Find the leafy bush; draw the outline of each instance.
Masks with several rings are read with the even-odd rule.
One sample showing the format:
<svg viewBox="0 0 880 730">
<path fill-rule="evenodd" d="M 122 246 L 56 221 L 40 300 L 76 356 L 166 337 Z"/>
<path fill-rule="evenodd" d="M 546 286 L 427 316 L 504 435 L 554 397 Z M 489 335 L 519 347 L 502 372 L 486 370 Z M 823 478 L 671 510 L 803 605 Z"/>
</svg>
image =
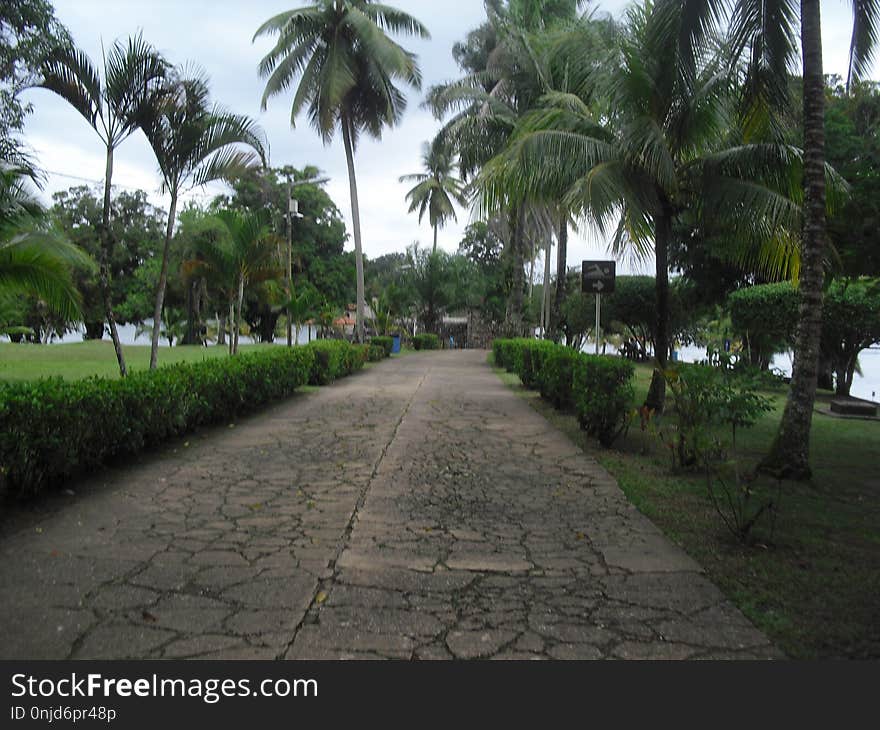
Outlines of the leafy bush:
<svg viewBox="0 0 880 730">
<path fill-rule="evenodd" d="M 386 336 L 375 336 L 370 340 L 370 344 L 382 347 L 385 352 L 385 357 L 390 356 L 393 348 L 393 338 Z"/>
<path fill-rule="evenodd" d="M 493 343 L 493 353 L 496 364 L 518 374 L 525 386 L 540 387 L 542 396 L 550 400 L 558 407 L 575 407 L 581 427 L 605 446 L 610 446 L 628 425 L 630 417 L 630 405 L 634 395 L 631 383 L 635 369 L 630 362 L 619 358 L 587 355 L 561 345 L 527 338 L 523 339 L 496 339 Z"/>
<path fill-rule="evenodd" d="M 435 350 L 440 348 L 440 340 L 438 335 L 429 333 L 422 333 L 414 336 L 413 341 L 414 348 L 417 350 Z"/>
<path fill-rule="evenodd" d="M 309 380 L 310 385 L 326 385 L 338 378 L 343 377 L 362 367 L 367 357 L 367 350 L 351 344 L 342 340 L 317 340 L 304 347 L 313 350 L 315 357 Z"/>
<path fill-rule="evenodd" d="M 367 360 L 370 362 L 377 362 L 383 360 L 388 356 L 384 347 L 384 346 L 376 344 L 371 341 L 367 347 Z"/>
<path fill-rule="evenodd" d="M 574 364 L 580 355 L 572 349 L 567 347 L 557 347 L 545 356 L 539 384 L 542 397 L 552 402 L 556 408 L 568 409 L 574 406 L 572 389 Z"/>
<path fill-rule="evenodd" d="M 166 366 L 153 371 L 137 372 L 122 380 L 95 378 L 70 382 L 59 378 L 0 385 L 0 496 L 33 496 L 73 475 L 93 469 L 116 457 L 132 454 L 204 425 L 220 422 L 254 410 L 261 405 L 287 396 L 310 379 L 316 360 L 316 349 L 310 346 L 245 354 L 232 358 Z"/>
<path fill-rule="evenodd" d="M 572 388 L 575 407 L 581 427 L 607 447 L 628 427 L 631 414 L 631 405 L 634 395 L 632 383 L 634 368 L 631 362 L 620 358 L 581 354 L 573 361 L 572 376 Z"/>
</svg>

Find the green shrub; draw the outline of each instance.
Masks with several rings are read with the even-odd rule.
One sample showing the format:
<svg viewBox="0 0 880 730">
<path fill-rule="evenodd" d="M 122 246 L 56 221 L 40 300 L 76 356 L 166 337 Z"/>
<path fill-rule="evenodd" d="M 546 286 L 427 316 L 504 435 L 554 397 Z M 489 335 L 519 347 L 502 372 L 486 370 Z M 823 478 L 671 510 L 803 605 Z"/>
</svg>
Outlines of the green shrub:
<svg viewBox="0 0 880 730">
<path fill-rule="evenodd" d="M 393 338 L 385 336 L 375 336 L 371 338 L 370 344 L 382 347 L 385 352 L 385 357 L 390 356 L 393 348 Z"/>
<path fill-rule="evenodd" d="M 312 350 L 315 356 L 315 360 L 308 380 L 311 385 L 326 385 L 341 377 L 345 376 L 362 367 L 367 358 L 367 350 L 342 340 L 317 340 L 304 347 Z"/>
<path fill-rule="evenodd" d="M 585 355 L 565 346 L 538 340 L 522 338 L 518 339 L 497 339 L 492 343 L 495 363 L 518 375 L 526 387 L 539 388 L 543 396 L 561 408 L 575 407 L 581 427 L 606 446 L 610 446 L 629 423 L 631 402 L 634 395 L 632 384 L 634 369 L 632 363 L 620 358 Z"/>
<path fill-rule="evenodd" d="M 539 386 L 542 397 L 552 402 L 556 408 L 567 409 L 574 407 L 572 388 L 574 364 L 580 354 L 570 347 L 556 346 L 544 357 L 543 368 L 539 378 Z"/>
<path fill-rule="evenodd" d="M 373 341 L 366 347 L 368 348 L 367 355 L 368 362 L 377 362 L 386 358 L 387 356 L 384 346 L 375 344 Z"/>
<path fill-rule="evenodd" d="M 429 333 L 422 333 L 414 336 L 413 339 L 414 350 L 435 350 L 440 348 L 440 340 L 438 335 Z"/>
<path fill-rule="evenodd" d="M 607 447 L 627 428 L 631 416 L 631 403 L 634 396 L 632 381 L 634 370 L 632 363 L 621 358 L 580 354 L 574 362 L 572 386 L 575 407 L 581 427 Z"/>
<path fill-rule="evenodd" d="M 309 380 L 317 356 L 313 347 L 279 348 L 230 358 L 167 366 L 151 371 L 137 372 L 122 380 L 96 378 L 70 382 L 59 378 L 0 385 L 0 497 L 36 495 L 71 476 L 93 469 L 117 457 L 131 454 L 202 426 L 233 418 L 288 395 Z"/>
</svg>

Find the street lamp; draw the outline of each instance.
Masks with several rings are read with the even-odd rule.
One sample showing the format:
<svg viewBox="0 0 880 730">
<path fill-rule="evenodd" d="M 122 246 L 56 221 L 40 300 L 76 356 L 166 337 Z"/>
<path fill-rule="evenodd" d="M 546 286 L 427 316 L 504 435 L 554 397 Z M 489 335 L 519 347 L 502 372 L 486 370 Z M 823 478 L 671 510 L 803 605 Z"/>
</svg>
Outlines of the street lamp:
<svg viewBox="0 0 880 730">
<path fill-rule="evenodd" d="M 298 211 L 298 201 L 292 197 L 292 189 L 297 186 L 308 184 L 322 184 L 330 180 L 326 177 L 315 177 L 292 182 L 289 175 L 287 181 L 287 196 L 288 200 L 287 219 L 287 260 L 286 283 L 286 296 L 288 304 L 292 296 L 292 219 L 305 217 Z M 288 305 L 286 314 L 287 318 L 286 334 L 288 347 L 292 346 L 292 326 L 290 309 Z"/>
</svg>

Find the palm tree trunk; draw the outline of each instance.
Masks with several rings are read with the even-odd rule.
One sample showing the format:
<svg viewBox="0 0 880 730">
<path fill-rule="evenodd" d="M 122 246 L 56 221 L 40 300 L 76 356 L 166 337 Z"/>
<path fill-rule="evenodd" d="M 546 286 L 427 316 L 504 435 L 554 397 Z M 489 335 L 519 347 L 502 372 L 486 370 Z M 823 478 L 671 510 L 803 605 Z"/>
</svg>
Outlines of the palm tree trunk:
<svg viewBox="0 0 880 730">
<path fill-rule="evenodd" d="M 241 316 L 243 301 L 244 277 L 240 275 L 238 283 L 238 290 L 235 311 L 235 324 L 233 334 L 234 341 L 233 350 L 234 355 L 238 353 L 239 337 Z"/>
<path fill-rule="evenodd" d="M 803 65 L 804 171 L 804 212 L 799 290 L 801 295 L 791 384 L 780 426 L 770 451 L 761 464 L 762 468 L 781 477 L 805 479 L 810 478 L 809 453 L 811 423 L 817 383 L 823 299 L 823 258 L 826 242 L 825 217 L 825 184 L 824 89 L 821 32 L 820 0 L 801 0 L 801 25 Z"/>
<path fill-rule="evenodd" d="M 218 332 L 217 345 L 222 346 L 226 346 L 226 335 L 227 319 L 226 315 L 222 315 L 218 314 Z"/>
<path fill-rule="evenodd" d="M 655 367 L 645 404 L 646 407 L 659 413 L 663 411 L 665 400 L 665 372 L 668 360 L 669 330 L 669 307 L 668 248 L 671 235 L 671 218 L 667 216 L 660 216 L 655 223 L 655 245 L 656 271 L 655 275 L 656 299 Z"/>
<path fill-rule="evenodd" d="M 552 238 L 548 237 L 545 254 L 543 286 L 542 293 L 541 321 L 542 337 L 546 337 L 546 334 L 549 329 L 550 311 L 550 306 L 551 302 L 550 295 L 550 270 L 551 272 L 550 262 L 552 251 Z"/>
<path fill-rule="evenodd" d="M 356 314 L 357 319 L 356 336 L 358 342 L 364 342 L 364 322 L 365 300 L 364 273 L 359 208 L 357 188 L 350 123 L 346 115 L 343 115 L 341 122 L 349 178 L 353 231 L 355 246 L 356 280 L 357 291 Z"/>
<path fill-rule="evenodd" d="M 234 293 L 231 293 L 229 300 L 229 315 L 228 319 L 229 325 L 229 340 L 228 347 L 230 356 L 234 354 L 234 337 L 233 333 L 235 326 L 235 304 L 234 306 L 235 298 Z"/>
<path fill-rule="evenodd" d="M 524 263 L 523 258 L 525 218 L 525 210 L 522 206 L 512 213 L 514 224 L 509 248 L 510 264 L 510 290 L 506 313 L 506 322 L 507 328 L 512 336 L 519 337 L 523 335 L 522 321 L 525 284 Z"/>
<path fill-rule="evenodd" d="M 169 254 L 177 203 L 177 190 L 171 190 L 171 203 L 167 223 L 160 273 L 155 302 L 151 344 L 150 369 L 156 369 L 157 365 L 162 312 L 164 304 L 164 299 L 167 283 L 167 278 Z"/>
<path fill-rule="evenodd" d="M 113 148 L 107 145 L 104 195 L 102 217 L 102 243 L 99 266 L 100 272 L 100 286 L 104 309 L 117 359 L 121 377 L 128 375 L 124 355 L 119 337 L 112 305 L 112 300 L 110 262 L 112 258 L 112 248 L 113 244 L 110 229 L 111 197 L 111 183 L 113 168 Z"/>
<path fill-rule="evenodd" d="M 555 298 L 551 316 L 551 329 L 554 334 L 554 340 L 557 336 L 557 332 L 561 318 L 561 311 L 565 296 L 565 291 L 567 271 L 567 252 L 568 230 L 568 219 L 567 214 L 563 212 L 561 218 L 558 237 L 557 262 L 557 270 Z"/>
<path fill-rule="evenodd" d="M 438 226 L 436 223 L 433 228 L 433 245 L 432 254 L 436 254 L 437 250 L 438 236 Z"/>
</svg>

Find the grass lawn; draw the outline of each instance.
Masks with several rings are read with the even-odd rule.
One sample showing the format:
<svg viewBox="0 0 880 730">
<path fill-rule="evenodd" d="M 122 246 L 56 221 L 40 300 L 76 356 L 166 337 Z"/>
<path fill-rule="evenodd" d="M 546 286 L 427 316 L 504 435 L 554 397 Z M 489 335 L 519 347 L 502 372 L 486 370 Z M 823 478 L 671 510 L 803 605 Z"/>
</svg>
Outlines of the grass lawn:
<svg viewBox="0 0 880 730">
<path fill-rule="evenodd" d="M 709 576 L 785 653 L 794 658 L 880 658 L 880 422 L 838 419 L 815 413 L 812 434 L 813 479 L 810 483 L 782 482 L 781 506 L 772 541 L 766 525 L 757 531 L 755 547 L 740 546 L 727 532 L 708 497 L 705 477 L 674 470 L 656 439 L 640 431 L 638 423 L 609 450 L 604 450 L 580 431 L 575 416 L 555 410 L 535 392 L 524 389 L 516 375 L 496 370 L 504 381 L 587 452 L 591 453 L 614 475 L 629 499 L 703 566 Z M 776 408 L 750 429 L 738 433 L 739 451 L 747 465 L 760 459 L 774 435 L 785 400 L 785 388 L 771 392 Z M 650 367 L 640 365 L 636 372 L 636 403 L 643 402 L 651 375 Z M 774 489 L 779 485 L 768 478 L 765 487 Z"/>
<path fill-rule="evenodd" d="M 107 377 L 118 377 L 119 373 L 112 342 L 108 340 L 65 344 L 47 345 L 0 343 L 0 380 L 14 381 L 31 380 L 42 377 L 59 376 L 69 379 L 79 379 L 97 375 Z M 177 346 L 172 348 L 160 348 L 159 365 L 183 362 L 201 361 L 208 358 L 227 356 L 226 347 Z M 130 371 L 145 370 L 149 368 L 150 346 L 135 345 L 123 347 L 127 365 Z M 242 353 L 266 348 L 274 345 L 244 345 L 239 348 Z"/>
</svg>

